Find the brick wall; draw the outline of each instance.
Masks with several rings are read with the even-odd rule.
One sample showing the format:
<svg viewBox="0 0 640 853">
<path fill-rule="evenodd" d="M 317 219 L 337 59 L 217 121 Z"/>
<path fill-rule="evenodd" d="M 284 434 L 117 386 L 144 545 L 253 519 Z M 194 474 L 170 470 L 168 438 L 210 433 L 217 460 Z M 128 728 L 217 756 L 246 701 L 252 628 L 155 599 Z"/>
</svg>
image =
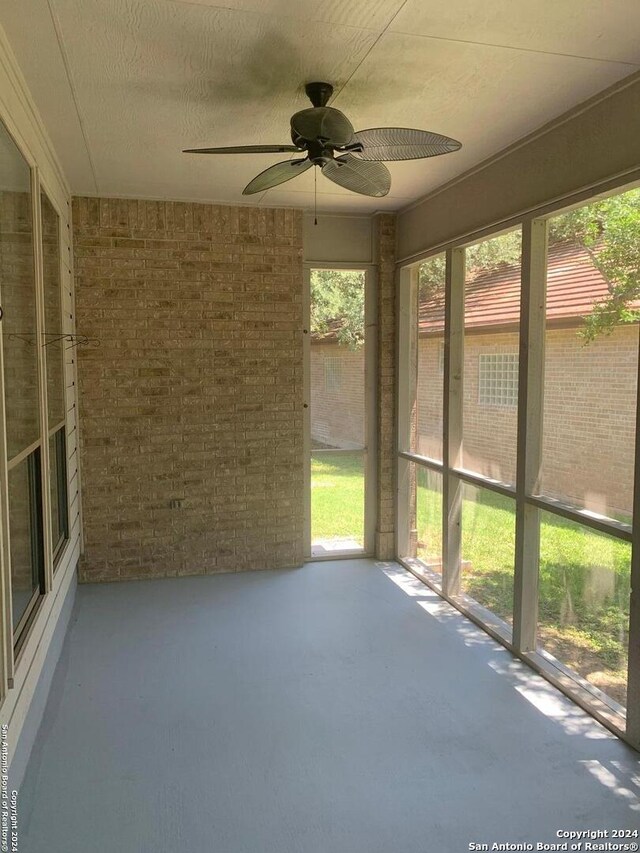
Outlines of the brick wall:
<svg viewBox="0 0 640 853">
<path fill-rule="evenodd" d="M 545 493 L 604 514 L 631 515 L 633 487 L 633 463 L 638 327 L 623 327 L 585 347 L 578 338 L 575 329 L 553 329 L 546 332 L 545 407 L 542 485 Z M 516 407 L 479 404 L 479 360 L 481 354 L 518 354 L 518 333 L 467 335 L 465 342 L 464 411 L 464 466 L 491 478 L 514 484 L 517 431 Z M 418 348 L 417 431 L 417 453 L 437 459 L 442 459 L 442 337 L 421 337 Z M 340 417 L 327 410 L 327 442 L 338 444 L 342 432 L 341 424 L 346 412 L 354 414 L 353 398 L 344 396 Z M 363 359 L 361 354 L 356 358 L 343 358 L 342 375 L 345 388 L 362 382 Z M 325 343 L 322 348 L 326 355 L 340 356 L 341 347 Z M 321 382 L 323 378 L 319 371 L 312 381 Z"/>
<path fill-rule="evenodd" d="M 603 513 L 631 514 L 633 487 L 633 465 L 638 327 L 622 327 L 586 346 L 582 345 L 574 329 L 549 329 L 546 336 L 542 486 L 545 493 Z M 486 476 L 514 483 L 515 474 L 516 436 L 516 408 L 482 405 L 478 401 L 479 356 L 483 353 L 518 353 L 517 333 L 466 335 L 465 342 L 464 406 L 464 466 Z M 442 378 L 439 367 L 440 338 L 421 338 L 419 343 L 418 406 L 418 452 L 439 456 L 439 433 L 442 427 Z"/>
<path fill-rule="evenodd" d="M 302 385 L 302 214 L 291 210 L 140 201 L 76 198 L 73 204 L 78 331 L 100 343 L 78 349 L 85 549 L 80 575 L 82 580 L 108 580 L 295 566 L 302 562 L 303 522 Z M 170 508 L 173 500 L 181 501 L 181 508 Z"/>
<path fill-rule="evenodd" d="M 517 332 L 486 335 L 465 335 L 464 399 L 463 406 L 463 466 L 492 478 L 515 485 L 516 467 L 517 422 L 517 405 L 511 406 L 488 405 L 479 403 L 479 366 L 480 356 L 494 354 L 517 355 L 519 350 L 519 340 Z M 550 356 L 553 351 L 554 344 L 550 338 L 549 344 Z"/>
<path fill-rule="evenodd" d="M 378 506 L 376 536 L 376 556 L 380 559 L 392 559 L 395 555 L 395 528 L 396 506 L 395 477 L 396 464 L 395 409 L 395 360 L 396 324 L 395 251 L 396 217 L 392 214 L 378 214 L 374 219 L 375 235 L 375 260 L 378 271 L 378 426 L 377 434 L 378 444 Z"/>
<path fill-rule="evenodd" d="M 312 444 L 322 444 L 345 449 L 364 447 L 365 381 L 364 348 L 353 350 L 337 343 L 312 343 L 310 349 L 311 431 Z M 326 367 L 334 369 L 334 364 L 337 369 L 332 383 Z"/>
<path fill-rule="evenodd" d="M 576 338 L 575 330 L 554 331 L 547 334 L 545 389 L 545 410 L 542 483 L 545 492 L 557 497 L 570 496 L 578 503 L 597 512 L 630 515 L 632 510 L 638 342 L 638 326 L 626 326 L 583 347 Z"/>
<path fill-rule="evenodd" d="M 443 383 L 444 379 L 443 338 L 435 337 L 433 338 L 418 338 L 418 353 L 416 407 L 417 413 L 415 433 L 416 450 L 419 454 L 442 461 L 443 447 L 442 439 L 443 421 Z"/>
</svg>

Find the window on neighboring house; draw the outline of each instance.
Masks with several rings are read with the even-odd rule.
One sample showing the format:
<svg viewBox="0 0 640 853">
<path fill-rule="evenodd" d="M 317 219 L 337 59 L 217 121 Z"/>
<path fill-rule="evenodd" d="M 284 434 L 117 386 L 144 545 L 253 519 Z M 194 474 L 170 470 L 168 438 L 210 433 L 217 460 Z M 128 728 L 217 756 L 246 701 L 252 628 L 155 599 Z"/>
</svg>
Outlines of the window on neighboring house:
<svg viewBox="0 0 640 853">
<path fill-rule="evenodd" d="M 340 357 L 331 356 L 324 359 L 325 391 L 340 391 L 342 384 L 342 365 Z"/>
<path fill-rule="evenodd" d="M 504 353 L 492 353 L 479 355 L 479 365 L 478 402 L 482 405 L 508 407 L 516 407 L 518 400 L 518 354 Z"/>
</svg>

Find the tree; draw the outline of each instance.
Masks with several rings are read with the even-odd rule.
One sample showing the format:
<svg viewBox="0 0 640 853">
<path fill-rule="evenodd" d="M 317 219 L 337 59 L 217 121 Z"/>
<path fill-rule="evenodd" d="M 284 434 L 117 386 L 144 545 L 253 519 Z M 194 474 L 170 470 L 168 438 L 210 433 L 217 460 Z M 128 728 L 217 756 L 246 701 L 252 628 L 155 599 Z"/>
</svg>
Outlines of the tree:
<svg viewBox="0 0 640 853">
<path fill-rule="evenodd" d="M 335 333 L 339 343 L 348 346 L 352 349 L 359 349 L 364 342 L 365 323 L 364 318 L 364 298 L 365 292 L 363 271 L 327 270 L 312 270 L 311 275 L 311 333 L 320 335 Z"/>
<path fill-rule="evenodd" d="M 552 218 L 549 224 L 549 241 L 551 245 L 566 242 L 579 246 L 587 251 L 594 265 L 607 281 L 608 296 L 594 305 L 579 332 L 584 343 L 589 343 L 601 334 L 610 334 L 618 325 L 640 321 L 640 310 L 633 305 L 640 297 L 640 189 L 634 189 L 576 209 Z M 467 274 L 471 277 L 481 271 L 490 272 L 502 266 L 519 263 L 521 251 L 521 232 L 517 230 L 468 247 L 466 251 Z M 443 253 L 421 264 L 419 276 L 420 300 L 442 299 L 444 293 L 445 263 Z"/>
<path fill-rule="evenodd" d="M 521 235 L 520 230 L 515 230 L 468 247 L 465 252 L 465 263 L 467 275 L 471 278 L 481 272 L 487 272 L 495 270 L 504 265 L 512 265 L 520 262 L 521 252 Z M 421 302 L 442 297 L 444 293 L 445 281 L 445 255 L 443 253 L 427 260 L 419 268 L 419 298 Z"/>
<path fill-rule="evenodd" d="M 608 296 L 594 305 L 579 333 L 584 343 L 592 342 L 599 334 L 610 334 L 618 325 L 640 321 L 640 310 L 632 304 L 640 298 L 640 189 L 635 189 L 590 204 L 551 218 L 549 225 L 549 241 L 551 245 L 564 242 L 578 245 L 587 251 L 594 265 L 607 281 Z M 311 275 L 311 332 L 318 334 L 335 333 L 339 343 L 358 349 L 364 341 L 364 273 L 357 271 L 314 270 Z M 467 247 L 465 255 L 466 270 L 469 277 L 519 263 L 521 255 L 521 233 L 518 229 Z M 421 264 L 419 271 L 419 302 L 440 301 L 444 298 L 445 274 L 445 257 L 443 252 Z"/>
<path fill-rule="evenodd" d="M 636 189 L 601 200 L 554 218 L 550 224 L 550 242 L 568 241 L 581 246 L 588 252 L 592 262 L 607 281 L 608 297 L 594 305 L 579 334 L 585 343 L 592 341 L 600 334 L 609 334 L 619 325 L 640 321 L 640 311 L 632 305 L 640 296 L 640 190 Z"/>
</svg>

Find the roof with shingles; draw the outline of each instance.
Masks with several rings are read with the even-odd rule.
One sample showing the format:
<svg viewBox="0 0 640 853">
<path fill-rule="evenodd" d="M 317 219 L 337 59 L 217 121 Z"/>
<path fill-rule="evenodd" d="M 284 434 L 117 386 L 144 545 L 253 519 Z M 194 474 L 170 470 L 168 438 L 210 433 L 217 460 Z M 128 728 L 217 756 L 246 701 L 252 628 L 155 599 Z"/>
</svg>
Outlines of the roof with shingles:
<svg viewBox="0 0 640 853">
<path fill-rule="evenodd" d="M 547 322 L 576 322 L 590 312 L 594 304 L 609 295 L 607 280 L 594 265 L 586 249 L 575 244 L 563 243 L 549 247 L 547 278 Z M 467 281 L 465 292 L 465 329 L 485 329 L 517 326 L 519 320 L 520 298 L 520 265 L 505 265 L 498 269 L 476 275 L 473 279 Z M 419 327 L 421 334 L 438 334 L 444 331 L 444 293 L 420 306 Z"/>
</svg>

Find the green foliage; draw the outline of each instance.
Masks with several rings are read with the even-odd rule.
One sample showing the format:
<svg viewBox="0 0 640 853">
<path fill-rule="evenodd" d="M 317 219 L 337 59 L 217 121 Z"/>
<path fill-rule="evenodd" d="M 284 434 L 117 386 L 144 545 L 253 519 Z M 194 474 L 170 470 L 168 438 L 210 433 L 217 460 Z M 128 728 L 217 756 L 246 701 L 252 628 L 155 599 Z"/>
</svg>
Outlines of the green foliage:
<svg viewBox="0 0 640 853">
<path fill-rule="evenodd" d="M 630 583 L 630 545 L 602 534 L 588 530 L 575 523 L 543 513 L 541 520 L 541 538 L 539 589 L 539 625 L 548 628 L 579 657 L 582 648 L 607 671 L 620 674 L 624 672 L 628 634 Z M 486 490 L 480 491 L 464 487 L 462 510 L 462 554 L 469 567 L 463 570 L 463 585 L 466 592 L 483 605 L 504 619 L 510 619 L 513 607 L 513 587 L 515 524 L 514 501 Z M 442 494 L 432 489 L 420 470 L 418 477 L 417 529 L 419 537 L 425 542 L 440 543 Z M 604 578 L 610 579 L 611 586 L 607 592 L 598 592 L 598 582 Z"/>
<path fill-rule="evenodd" d="M 365 303 L 364 273 L 360 271 L 330 270 L 311 270 L 311 333 L 323 335 L 332 332 L 336 334 L 339 343 L 358 350 L 364 342 L 365 323 L 364 319 Z"/>
<path fill-rule="evenodd" d="M 609 295 L 594 306 L 579 333 L 584 343 L 592 341 L 600 334 L 610 334 L 617 325 L 640 322 L 640 310 L 632 306 L 640 297 L 640 189 L 634 189 L 576 209 L 552 218 L 549 223 L 549 241 L 551 245 L 563 242 L 574 243 L 587 251 L 594 265 L 608 282 Z M 521 233 L 519 229 L 467 247 L 465 257 L 467 274 L 470 278 L 479 273 L 494 271 L 502 266 L 519 263 L 521 252 Z M 420 302 L 443 299 L 445 282 L 445 255 L 441 254 L 424 261 L 419 270 Z"/>
<path fill-rule="evenodd" d="M 468 247 L 465 252 L 466 275 L 470 278 L 482 272 L 489 272 L 504 266 L 519 263 L 521 254 L 521 230 L 517 230 L 480 242 Z M 419 268 L 419 298 L 421 303 L 430 300 L 443 298 L 445 285 L 445 255 L 443 253 L 426 260 Z"/>
<path fill-rule="evenodd" d="M 580 335 L 586 344 L 601 334 L 609 334 L 619 325 L 640 321 L 640 312 L 630 305 L 640 297 L 640 189 L 635 189 L 585 206 L 554 218 L 550 223 L 550 242 L 569 241 L 582 246 L 589 254 L 593 263 L 608 282 L 609 296 L 595 305 L 586 319 Z"/>
</svg>

